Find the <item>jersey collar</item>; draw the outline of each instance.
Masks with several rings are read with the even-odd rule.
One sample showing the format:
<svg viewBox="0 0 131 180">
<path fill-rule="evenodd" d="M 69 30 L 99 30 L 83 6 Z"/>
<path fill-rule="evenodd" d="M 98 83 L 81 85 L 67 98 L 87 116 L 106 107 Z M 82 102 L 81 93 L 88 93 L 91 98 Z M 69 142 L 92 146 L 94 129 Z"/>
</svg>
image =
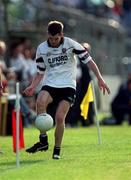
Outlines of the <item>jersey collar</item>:
<svg viewBox="0 0 131 180">
<path fill-rule="evenodd" d="M 62 44 L 63 44 L 64 40 L 64 37 L 62 37 L 59 45 L 57 48 Z M 47 42 L 47 43 L 49 47 L 55 48 L 56 47 L 52 47 L 48 39 Z"/>
</svg>

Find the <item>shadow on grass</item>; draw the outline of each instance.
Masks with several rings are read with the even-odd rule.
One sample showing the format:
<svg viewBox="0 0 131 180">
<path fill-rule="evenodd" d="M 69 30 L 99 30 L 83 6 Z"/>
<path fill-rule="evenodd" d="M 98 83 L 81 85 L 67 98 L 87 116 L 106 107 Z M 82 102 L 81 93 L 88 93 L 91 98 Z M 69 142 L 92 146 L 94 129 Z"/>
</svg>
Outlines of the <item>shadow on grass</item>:
<svg viewBox="0 0 131 180">
<path fill-rule="evenodd" d="M 16 167 L 16 162 L 14 161 L 10 162 L 6 162 L 0 163 L 0 170 L 4 171 L 4 172 L 10 169 L 15 169 Z M 26 165 L 30 165 L 38 163 L 43 162 L 43 160 L 24 160 L 20 161 L 20 166 Z"/>
</svg>

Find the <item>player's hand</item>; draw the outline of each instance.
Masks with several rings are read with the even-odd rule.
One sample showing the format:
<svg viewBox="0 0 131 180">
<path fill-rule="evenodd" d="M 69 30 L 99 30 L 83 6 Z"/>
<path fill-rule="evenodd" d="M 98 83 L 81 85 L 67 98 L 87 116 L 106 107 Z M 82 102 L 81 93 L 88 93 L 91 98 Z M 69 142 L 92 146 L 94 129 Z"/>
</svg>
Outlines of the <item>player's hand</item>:
<svg viewBox="0 0 131 180">
<path fill-rule="evenodd" d="M 29 96 L 33 96 L 34 92 L 34 88 L 31 86 L 27 87 L 23 92 L 25 95 Z"/>
<path fill-rule="evenodd" d="M 101 91 L 102 89 L 104 95 L 105 93 L 106 91 L 109 95 L 110 94 L 110 90 L 108 86 L 107 86 L 105 82 L 101 77 L 98 81 L 98 85 L 99 85 Z"/>
</svg>

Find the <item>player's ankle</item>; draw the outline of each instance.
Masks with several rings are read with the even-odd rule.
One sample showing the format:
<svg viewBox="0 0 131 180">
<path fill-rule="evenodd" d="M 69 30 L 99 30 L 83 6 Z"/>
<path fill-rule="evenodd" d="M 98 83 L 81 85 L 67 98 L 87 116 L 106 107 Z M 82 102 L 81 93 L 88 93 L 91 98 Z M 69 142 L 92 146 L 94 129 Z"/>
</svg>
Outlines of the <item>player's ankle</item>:
<svg viewBox="0 0 131 180">
<path fill-rule="evenodd" d="M 44 143 L 48 143 L 48 138 L 47 134 L 40 134 L 39 137 L 40 142 L 44 144 Z"/>
<path fill-rule="evenodd" d="M 60 152 L 61 148 L 59 147 L 54 146 L 52 158 L 55 159 L 60 159 Z"/>
</svg>

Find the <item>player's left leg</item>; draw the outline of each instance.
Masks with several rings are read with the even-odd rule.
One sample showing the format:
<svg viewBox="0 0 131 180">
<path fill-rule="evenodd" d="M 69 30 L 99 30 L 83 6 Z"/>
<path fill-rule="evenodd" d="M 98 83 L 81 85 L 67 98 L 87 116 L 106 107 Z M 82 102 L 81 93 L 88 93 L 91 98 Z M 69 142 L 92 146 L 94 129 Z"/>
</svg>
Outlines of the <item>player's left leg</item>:
<svg viewBox="0 0 131 180">
<path fill-rule="evenodd" d="M 65 124 L 65 118 L 68 112 L 70 107 L 70 103 L 68 101 L 64 100 L 62 100 L 59 104 L 56 112 L 55 119 L 56 123 L 55 134 L 55 144 L 53 154 L 53 159 L 59 159 L 60 157 L 60 150 L 63 136 L 64 132 Z"/>
</svg>

